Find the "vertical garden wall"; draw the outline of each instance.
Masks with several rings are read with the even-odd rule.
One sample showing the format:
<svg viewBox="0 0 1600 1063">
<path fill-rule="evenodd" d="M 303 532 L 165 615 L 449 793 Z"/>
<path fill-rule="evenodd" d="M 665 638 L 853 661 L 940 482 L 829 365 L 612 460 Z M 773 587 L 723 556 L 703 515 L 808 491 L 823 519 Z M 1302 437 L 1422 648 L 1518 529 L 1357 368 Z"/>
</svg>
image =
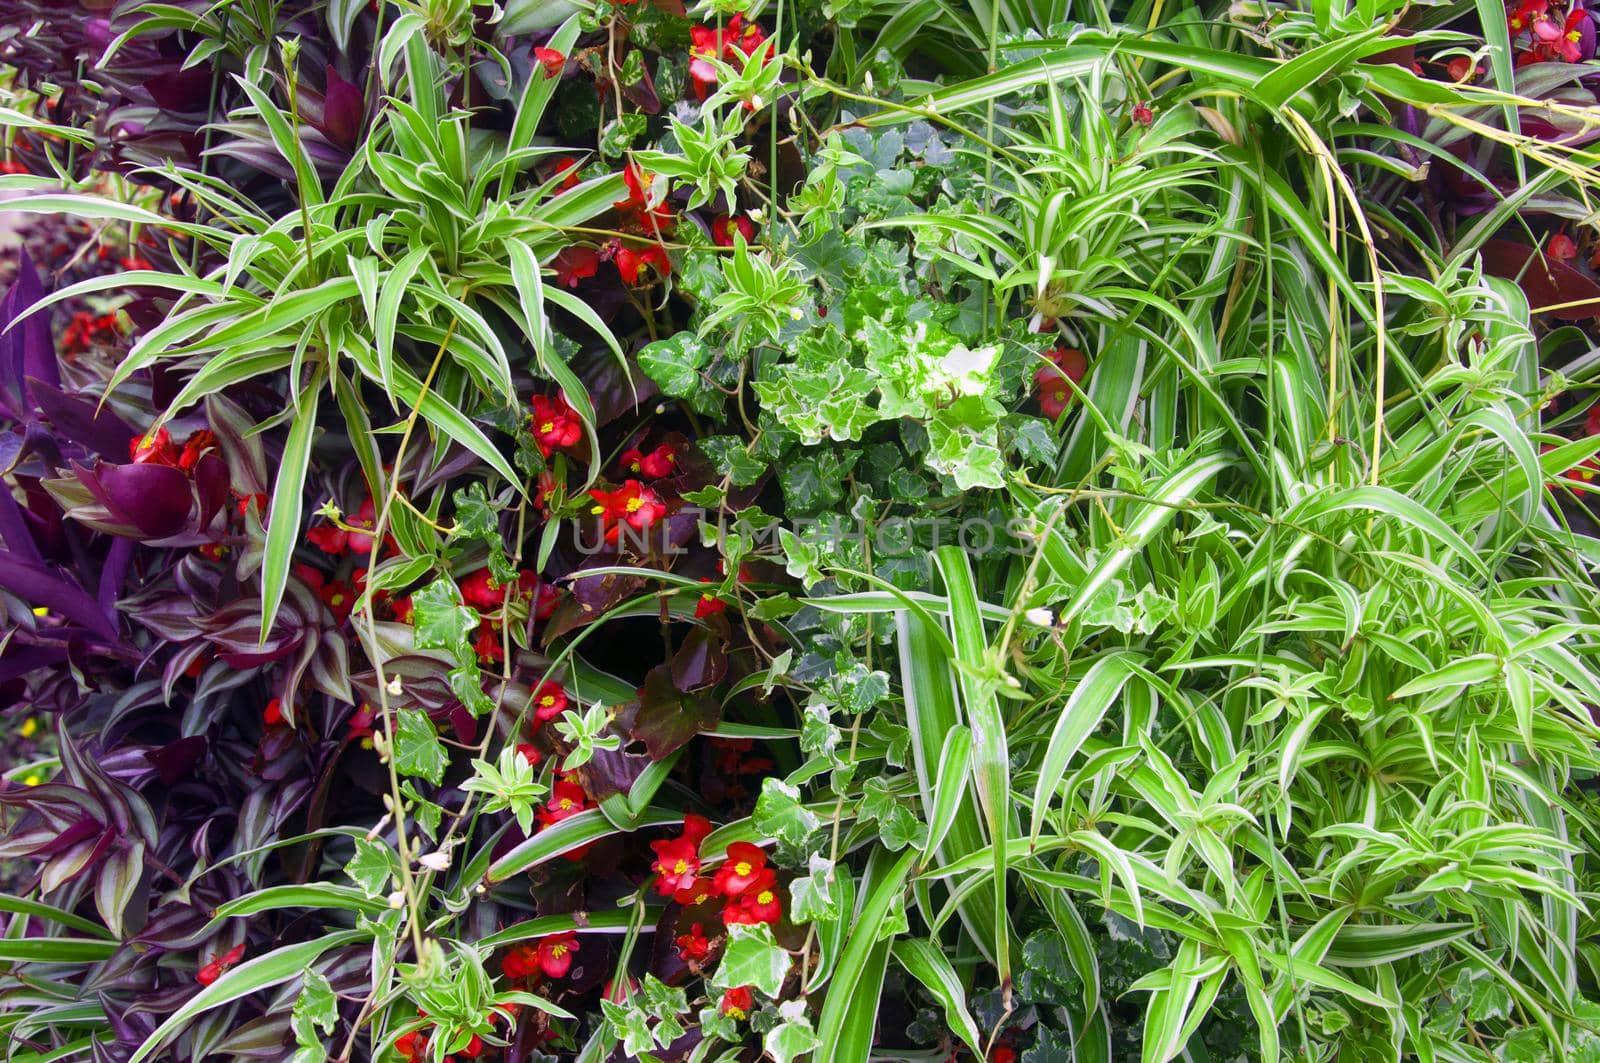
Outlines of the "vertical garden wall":
<svg viewBox="0 0 1600 1063">
<path fill-rule="evenodd" d="M 1596 936 L 1597 613 L 1595 319 L 1600 312 L 1595 24 L 1580 0 L 1435 4 L 1019 0 L 635 0 L 266 0 L 88 3 L 0 0 L 0 773 L 0 1038 L 7 1061 L 659 1061 L 1600 1060 L 1600 956 Z"/>
</svg>

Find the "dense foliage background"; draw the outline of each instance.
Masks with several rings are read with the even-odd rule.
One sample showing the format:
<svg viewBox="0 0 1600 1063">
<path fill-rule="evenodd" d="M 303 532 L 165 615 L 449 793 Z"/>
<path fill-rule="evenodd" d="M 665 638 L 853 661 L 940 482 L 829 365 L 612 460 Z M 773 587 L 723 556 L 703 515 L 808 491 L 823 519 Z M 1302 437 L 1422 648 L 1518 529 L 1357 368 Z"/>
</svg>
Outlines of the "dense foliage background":
<svg viewBox="0 0 1600 1063">
<path fill-rule="evenodd" d="M 1596 939 L 1597 542 L 1587 506 L 1600 446 L 1593 319 L 1600 313 L 1595 22 L 1579 1 L 1401 3 L 731 0 L 315 0 L 0 2 L 0 212 L 9 292 L 0 304 L 0 764 L 0 1021 L 8 1060 L 1017 1060 L 1600 1060 L 1600 948 Z"/>
</svg>

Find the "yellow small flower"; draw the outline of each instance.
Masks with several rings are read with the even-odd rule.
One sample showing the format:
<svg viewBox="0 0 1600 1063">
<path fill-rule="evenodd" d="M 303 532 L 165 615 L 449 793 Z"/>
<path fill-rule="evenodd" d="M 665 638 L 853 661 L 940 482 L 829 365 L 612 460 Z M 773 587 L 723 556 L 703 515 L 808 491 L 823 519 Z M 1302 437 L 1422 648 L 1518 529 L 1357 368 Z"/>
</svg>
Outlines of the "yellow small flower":
<svg viewBox="0 0 1600 1063">
<path fill-rule="evenodd" d="M 39 725 L 37 719 L 33 717 L 28 717 L 22 724 L 20 728 L 20 733 L 23 738 L 32 738 L 39 730 Z"/>
<path fill-rule="evenodd" d="M 33 613 L 36 617 L 43 618 L 48 616 L 49 612 L 48 608 L 41 606 L 33 609 Z"/>
<path fill-rule="evenodd" d="M 36 772 L 29 774 L 22 779 L 24 785 L 31 787 L 40 785 L 43 781 L 42 776 Z"/>
</svg>

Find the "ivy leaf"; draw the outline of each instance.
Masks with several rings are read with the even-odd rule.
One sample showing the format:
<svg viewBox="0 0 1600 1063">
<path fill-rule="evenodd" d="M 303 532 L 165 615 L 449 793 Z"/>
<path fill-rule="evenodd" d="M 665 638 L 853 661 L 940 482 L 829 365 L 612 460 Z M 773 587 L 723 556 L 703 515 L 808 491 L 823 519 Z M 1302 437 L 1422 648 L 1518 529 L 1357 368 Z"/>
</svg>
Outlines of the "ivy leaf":
<svg viewBox="0 0 1600 1063">
<path fill-rule="evenodd" d="M 755 483 L 766 470 L 767 466 L 750 452 L 745 442 L 734 436 L 709 436 L 699 440 L 698 445 L 712 463 L 719 474 L 728 479 L 731 487 L 744 487 Z"/>
<path fill-rule="evenodd" d="M 293 1007 L 290 1026 L 296 1037 L 297 1049 L 292 1058 L 292 1063 L 323 1063 L 327 1058 L 325 1034 L 330 1034 L 338 1022 L 337 999 L 326 977 L 308 969 L 303 976 L 303 987 Z"/>
<path fill-rule="evenodd" d="M 799 790 L 774 777 L 768 777 L 763 781 L 762 790 L 755 807 L 753 821 L 758 832 L 790 847 L 799 848 L 821 824 L 819 818 L 801 804 Z"/>
<path fill-rule="evenodd" d="M 396 733 L 391 747 L 397 769 L 403 774 L 425 778 L 434 785 L 440 785 L 449 762 L 449 757 L 431 720 L 424 711 L 412 709 L 398 710 L 396 718 Z"/>
<path fill-rule="evenodd" d="M 415 641 L 418 648 L 445 650 L 456 663 L 447 676 L 453 693 L 473 714 L 481 716 L 493 709 L 493 702 L 482 691 L 482 679 L 472 641 L 479 623 L 477 611 L 460 604 L 459 591 L 451 580 L 442 577 L 412 595 Z"/>
<path fill-rule="evenodd" d="M 389 888 L 396 866 L 390 850 L 383 844 L 358 837 L 355 841 L 355 854 L 345 866 L 344 871 L 370 898 L 383 898 L 390 892 Z"/>
<path fill-rule="evenodd" d="M 408 803 L 407 814 L 419 825 L 430 840 L 437 840 L 439 827 L 442 821 L 443 811 L 441 806 L 423 797 L 410 780 L 402 780 L 401 790 Z"/>
<path fill-rule="evenodd" d="M 844 482 L 859 457 L 859 451 L 846 454 L 824 453 L 792 458 L 778 468 L 778 478 L 791 513 L 800 514 L 834 509 L 844 496 Z"/>
<path fill-rule="evenodd" d="M 999 450 L 996 431 L 992 423 L 982 426 L 962 421 L 952 410 L 970 400 L 963 401 L 941 411 L 928 423 L 929 447 L 925 460 L 929 468 L 952 477 L 958 488 L 964 491 L 979 487 L 999 488 L 1005 485 L 1005 466 Z"/>
<path fill-rule="evenodd" d="M 780 1003 L 778 1009 L 782 1021 L 764 1034 L 763 1045 L 767 1054 L 777 1063 L 791 1063 L 796 1058 L 818 1047 L 820 1041 L 815 1032 L 803 998 Z"/>
<path fill-rule="evenodd" d="M 806 705 L 801 729 L 800 742 L 802 751 L 811 756 L 823 756 L 836 764 L 839 760 L 836 751 L 842 739 L 841 729 L 832 723 L 828 705 L 814 701 Z"/>
<path fill-rule="evenodd" d="M 500 533 L 498 514 L 488 500 L 485 485 L 477 481 L 465 489 L 457 490 L 453 497 L 455 512 L 452 540 L 464 539 L 484 542 L 489 548 L 488 568 L 498 583 L 507 584 L 516 582 L 517 570 L 504 550 L 504 541 Z"/>
<path fill-rule="evenodd" d="M 1037 1040 L 1034 1046 L 1023 1053 L 1020 1058 L 1021 1063 L 1073 1063 L 1076 1059 L 1070 1035 L 1059 1032 L 1047 1026 L 1041 1026 Z"/>
<path fill-rule="evenodd" d="M 854 661 L 849 668 L 839 671 L 828 679 L 829 691 L 839 706 L 852 715 L 858 715 L 874 707 L 888 695 L 890 688 L 889 675 L 881 670 L 870 670 L 862 661 Z"/>
<path fill-rule="evenodd" d="M 1058 456 L 1059 443 L 1049 424 L 1040 418 L 1014 414 L 1008 421 L 1011 432 L 1012 444 L 1018 456 L 1026 463 L 1053 466 Z"/>
<path fill-rule="evenodd" d="M 730 937 L 713 980 L 714 986 L 725 989 L 752 985 L 764 994 L 775 997 L 779 994 L 790 967 L 791 959 L 788 953 L 774 941 L 770 927 L 765 924 L 747 925 L 737 924 L 728 928 Z"/>
<path fill-rule="evenodd" d="M 667 338 L 651 342 L 639 350 L 637 358 L 640 367 L 668 396 L 680 398 L 693 396 L 700 391 L 700 371 L 711 361 L 712 349 L 700 341 L 693 332 L 684 331 Z"/>
<path fill-rule="evenodd" d="M 833 888 L 833 880 L 836 872 L 834 863 L 818 852 L 809 858 L 808 874 L 794 878 L 789 885 L 791 904 L 790 916 L 793 922 L 800 924 L 818 921 L 829 922 L 838 918 L 838 910 Z"/>
<path fill-rule="evenodd" d="M 461 604 L 456 587 L 451 580 L 441 578 L 412 594 L 415 640 L 418 648 L 446 650 L 458 659 L 473 656 L 471 642 L 480 620 L 476 611 Z"/>
<path fill-rule="evenodd" d="M 621 1041 L 625 1054 L 630 1058 L 640 1058 L 655 1046 L 648 1015 L 630 1001 L 620 1004 L 608 999 L 602 999 L 601 1004 L 604 1015 L 613 1035 Z"/>
</svg>

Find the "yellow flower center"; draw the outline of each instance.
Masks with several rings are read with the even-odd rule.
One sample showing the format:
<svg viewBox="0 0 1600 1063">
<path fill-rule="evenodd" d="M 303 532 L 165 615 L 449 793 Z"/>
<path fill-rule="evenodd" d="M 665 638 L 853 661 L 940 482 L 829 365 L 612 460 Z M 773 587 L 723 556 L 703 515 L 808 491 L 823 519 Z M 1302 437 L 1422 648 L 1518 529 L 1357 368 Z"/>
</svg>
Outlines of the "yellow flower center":
<svg viewBox="0 0 1600 1063">
<path fill-rule="evenodd" d="M 540 699 L 540 706 L 547 708 L 555 704 L 555 699 L 553 695 L 547 694 Z"/>
<path fill-rule="evenodd" d="M 559 802 L 559 807 L 562 811 L 569 809 L 574 805 L 570 798 L 562 798 Z"/>
<path fill-rule="evenodd" d="M 757 897 L 758 904 L 766 905 L 772 903 L 774 896 L 771 891 L 762 891 Z"/>
<path fill-rule="evenodd" d="M 643 506 L 643 500 L 639 498 L 633 498 L 628 500 L 626 507 L 627 512 L 632 513 L 636 512 Z"/>
<path fill-rule="evenodd" d="M 563 945 L 558 944 L 551 947 L 551 953 L 554 958 L 559 958 L 565 955 L 568 949 Z"/>
<path fill-rule="evenodd" d="M 686 861 L 680 858 L 674 865 L 674 874 L 683 874 L 689 869 Z"/>
<path fill-rule="evenodd" d="M 555 427 L 553 422 L 547 422 L 542 423 L 539 427 L 540 434 L 549 434 L 553 432 Z"/>
<path fill-rule="evenodd" d="M 752 865 L 746 861 L 741 861 L 735 865 L 734 869 L 737 874 L 742 877 L 750 874 L 752 870 Z"/>
</svg>

